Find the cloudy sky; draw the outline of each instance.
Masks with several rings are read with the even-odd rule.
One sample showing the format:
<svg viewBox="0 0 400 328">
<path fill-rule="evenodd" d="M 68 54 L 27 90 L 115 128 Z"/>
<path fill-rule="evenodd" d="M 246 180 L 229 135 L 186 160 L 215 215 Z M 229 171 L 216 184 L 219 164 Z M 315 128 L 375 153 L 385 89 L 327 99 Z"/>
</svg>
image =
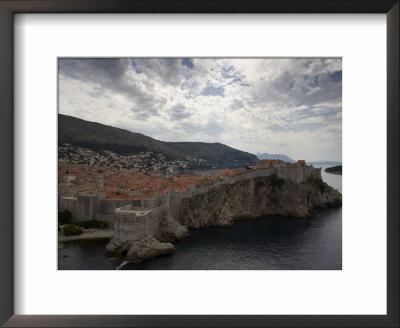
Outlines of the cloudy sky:
<svg viewBox="0 0 400 328">
<path fill-rule="evenodd" d="M 125 58 L 121 59 L 59 59 L 59 109 L 60 113 L 141 133 L 163 141 L 190 141 L 219 142 L 235 148 L 253 153 L 264 152 L 285 154 L 294 159 L 319 160 L 341 160 L 342 118 L 342 74 L 341 59 L 258 59 L 254 58 L 216 59 L 192 58 L 144 59 Z"/>
</svg>

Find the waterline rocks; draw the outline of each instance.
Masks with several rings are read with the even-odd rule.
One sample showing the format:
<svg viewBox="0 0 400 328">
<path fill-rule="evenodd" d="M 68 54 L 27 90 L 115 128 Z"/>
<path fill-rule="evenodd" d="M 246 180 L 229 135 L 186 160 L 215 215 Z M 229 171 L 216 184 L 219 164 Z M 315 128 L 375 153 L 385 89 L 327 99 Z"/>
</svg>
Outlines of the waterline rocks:
<svg viewBox="0 0 400 328">
<path fill-rule="evenodd" d="M 126 257 L 128 261 L 140 262 L 147 259 L 153 258 L 158 256 L 172 254 L 175 250 L 174 246 L 170 243 L 163 243 L 151 236 L 147 236 L 137 240 L 130 243 L 130 247 Z"/>
<path fill-rule="evenodd" d="M 107 252 L 116 255 L 120 255 L 125 256 L 125 260 L 136 262 L 136 263 L 159 256 L 164 255 L 172 254 L 175 250 L 174 246 L 170 243 L 163 243 L 149 235 L 144 237 L 133 240 L 123 242 L 113 239 L 112 238 L 106 247 Z"/>
<path fill-rule="evenodd" d="M 185 226 L 182 225 L 173 219 L 172 216 L 166 214 L 163 220 L 161 220 L 160 229 L 160 235 L 159 240 L 164 242 L 169 241 L 179 240 L 184 238 L 190 234 L 189 229 Z"/>
</svg>

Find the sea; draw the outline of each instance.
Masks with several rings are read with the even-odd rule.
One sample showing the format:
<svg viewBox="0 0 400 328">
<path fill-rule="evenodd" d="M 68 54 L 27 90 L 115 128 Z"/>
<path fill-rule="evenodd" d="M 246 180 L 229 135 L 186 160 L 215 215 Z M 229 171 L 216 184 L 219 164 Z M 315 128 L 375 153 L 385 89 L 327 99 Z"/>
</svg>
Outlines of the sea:
<svg viewBox="0 0 400 328">
<path fill-rule="evenodd" d="M 175 254 L 159 257 L 139 263 L 128 262 L 121 259 L 109 256 L 105 252 L 105 246 L 108 240 L 104 239 L 71 241 L 58 244 L 58 270 L 65 270 L 342 270 L 342 207 L 337 207 L 317 209 L 308 218 L 301 218 L 270 216 L 253 219 L 237 221 L 233 227 L 213 227 L 191 231 L 191 235 L 182 240 L 173 242 L 175 249 Z M 342 192 L 342 176 L 324 172 L 325 168 L 330 166 L 315 166 L 322 167 L 322 179 L 329 185 Z"/>
</svg>

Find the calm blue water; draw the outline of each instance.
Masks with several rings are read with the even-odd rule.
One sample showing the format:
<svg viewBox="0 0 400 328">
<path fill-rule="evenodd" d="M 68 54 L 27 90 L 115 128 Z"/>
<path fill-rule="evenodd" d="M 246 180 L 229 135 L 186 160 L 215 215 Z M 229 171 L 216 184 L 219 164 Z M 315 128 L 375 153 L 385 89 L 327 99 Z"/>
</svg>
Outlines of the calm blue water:
<svg viewBox="0 0 400 328">
<path fill-rule="evenodd" d="M 317 209 L 310 217 L 302 219 L 287 217 L 268 217 L 239 221 L 232 227 L 214 227 L 192 231 L 190 236 L 183 240 L 174 242 L 176 250 L 174 255 L 155 258 L 138 264 L 130 263 L 125 263 L 121 260 L 110 258 L 105 255 L 105 248 L 106 240 L 77 241 L 59 244 L 59 269 L 106 269 L 142 270 L 146 269 L 167 270 L 175 269 L 180 270 L 192 269 L 197 270 L 213 270 L 217 269 L 230 270 L 250 269 L 269 270 L 340 270 L 342 266 L 342 208 Z M 341 191 L 341 176 L 322 172 L 322 176 L 324 181 Z"/>
</svg>

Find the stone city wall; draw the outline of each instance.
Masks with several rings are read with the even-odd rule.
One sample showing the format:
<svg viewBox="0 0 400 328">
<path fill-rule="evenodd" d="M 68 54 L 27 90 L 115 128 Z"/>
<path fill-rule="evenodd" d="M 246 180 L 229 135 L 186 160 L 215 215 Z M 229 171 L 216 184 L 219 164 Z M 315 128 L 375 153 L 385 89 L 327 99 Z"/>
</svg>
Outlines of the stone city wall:
<svg viewBox="0 0 400 328">
<path fill-rule="evenodd" d="M 79 194 L 76 198 L 70 197 L 59 197 L 59 210 L 69 210 L 72 214 L 72 220 L 76 222 L 80 222 L 93 219 L 102 220 L 108 222 L 109 228 L 113 229 L 114 215 L 114 211 L 118 208 L 129 205 L 136 209 L 148 209 L 158 207 L 166 202 L 166 196 L 158 196 L 146 199 L 106 199 L 99 195 L 89 194 Z"/>
<path fill-rule="evenodd" d="M 77 199 L 74 197 L 65 197 L 59 196 L 58 199 L 58 206 L 59 210 L 66 210 L 64 209 L 70 210 L 73 215 L 76 214 L 76 209 Z"/>
<path fill-rule="evenodd" d="M 246 173 L 220 181 L 209 186 L 205 186 L 190 190 L 176 191 L 171 191 L 168 196 L 160 196 L 144 199 L 107 199 L 103 198 L 99 195 L 89 194 L 79 194 L 77 198 L 67 197 L 59 197 L 59 209 L 62 210 L 66 209 L 71 210 L 73 221 L 79 221 L 95 219 L 107 221 L 109 224 L 109 228 L 116 228 L 122 237 L 124 234 L 132 236 L 135 234 L 130 230 L 120 230 L 121 224 L 125 224 L 129 218 L 133 219 L 133 224 L 131 228 L 134 226 L 141 231 L 150 231 L 153 235 L 157 219 L 157 213 L 161 213 L 161 208 L 167 208 L 172 217 L 179 222 L 181 216 L 182 200 L 198 194 L 205 193 L 216 186 L 224 184 L 233 184 L 239 181 L 275 174 L 279 177 L 297 182 L 307 181 L 308 177 L 313 177 L 321 179 L 321 169 L 306 166 L 295 168 L 269 168 L 252 170 Z M 152 228 L 147 227 L 143 221 L 150 219 L 149 224 Z M 117 226 L 113 223 L 118 221 Z M 143 213 L 139 215 L 136 213 Z"/>
<path fill-rule="evenodd" d="M 165 211 L 164 205 L 152 209 L 142 210 L 137 209 L 131 205 L 126 205 L 128 206 L 121 207 L 115 210 L 114 215 L 114 236 L 113 238 L 119 241 L 133 240 L 150 235 L 156 238 L 160 233 L 160 226 L 162 215 Z"/>
</svg>

